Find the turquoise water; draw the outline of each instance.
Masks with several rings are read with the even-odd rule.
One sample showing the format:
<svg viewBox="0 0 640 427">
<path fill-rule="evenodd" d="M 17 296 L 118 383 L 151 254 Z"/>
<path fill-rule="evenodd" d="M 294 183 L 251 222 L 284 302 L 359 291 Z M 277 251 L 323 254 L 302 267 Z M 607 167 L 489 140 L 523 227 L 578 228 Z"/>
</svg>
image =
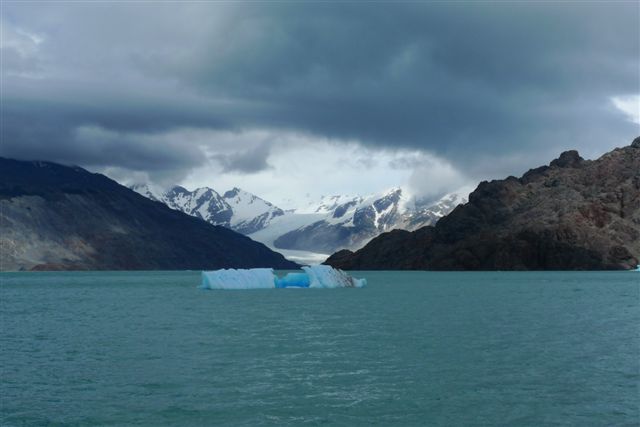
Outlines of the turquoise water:
<svg viewBox="0 0 640 427">
<path fill-rule="evenodd" d="M 561 425 L 639 425 L 640 274 L 629 272 L 585 273 L 474 273 L 366 272 L 353 275 L 368 278 L 369 286 L 363 289 L 205 291 L 197 289 L 198 272 L 100 272 L 92 273 L 2 273 L 0 334 L 1 392 L 0 424 L 4 426 L 43 425 L 318 425 Z"/>
</svg>

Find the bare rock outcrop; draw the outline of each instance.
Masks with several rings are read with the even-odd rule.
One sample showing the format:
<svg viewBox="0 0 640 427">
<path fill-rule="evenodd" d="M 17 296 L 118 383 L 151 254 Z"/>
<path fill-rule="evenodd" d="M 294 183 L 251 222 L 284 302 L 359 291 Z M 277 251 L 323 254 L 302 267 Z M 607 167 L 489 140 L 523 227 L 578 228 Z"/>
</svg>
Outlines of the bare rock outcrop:
<svg viewBox="0 0 640 427">
<path fill-rule="evenodd" d="M 413 269 L 436 270 L 597 270 L 634 268 L 640 261 L 640 136 L 629 146 L 615 149 L 596 160 L 583 160 L 576 151 L 566 151 L 548 165 L 530 170 L 520 178 L 513 177 L 481 183 L 469 197 L 469 202 L 458 207 L 432 227 L 425 227 L 414 232 L 394 232 L 382 234 L 357 252 L 341 251 L 331 256 L 325 263 L 341 269 Z"/>
</svg>

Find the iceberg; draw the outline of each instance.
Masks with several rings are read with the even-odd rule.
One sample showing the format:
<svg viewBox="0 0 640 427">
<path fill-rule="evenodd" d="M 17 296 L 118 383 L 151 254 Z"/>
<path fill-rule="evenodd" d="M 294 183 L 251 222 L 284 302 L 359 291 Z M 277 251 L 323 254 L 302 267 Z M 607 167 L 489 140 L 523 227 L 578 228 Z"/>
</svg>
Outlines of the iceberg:
<svg viewBox="0 0 640 427">
<path fill-rule="evenodd" d="M 366 285 L 366 279 L 357 279 L 350 276 L 342 270 L 332 268 L 331 266 L 325 265 L 317 265 L 313 266 L 302 267 L 304 271 L 309 277 L 310 283 L 309 287 L 314 288 L 326 288 L 349 287 L 359 288 Z"/>
<path fill-rule="evenodd" d="M 296 272 L 294 273 L 289 273 L 283 277 L 275 279 L 276 288 L 306 288 L 310 287 L 310 280 L 309 276 L 305 273 L 300 273 Z"/>
<path fill-rule="evenodd" d="M 206 289 L 256 289 L 275 288 L 273 268 L 257 268 L 255 269 L 223 269 L 215 271 L 203 271 L 201 288 Z"/>
<path fill-rule="evenodd" d="M 242 269 L 224 269 L 213 271 L 202 271 L 201 289 L 228 289 L 232 290 L 245 289 L 301 288 L 360 288 L 366 285 L 366 279 L 353 278 L 344 271 L 323 265 L 303 266 L 303 272 L 291 272 L 282 277 L 278 277 L 271 268 Z"/>
</svg>

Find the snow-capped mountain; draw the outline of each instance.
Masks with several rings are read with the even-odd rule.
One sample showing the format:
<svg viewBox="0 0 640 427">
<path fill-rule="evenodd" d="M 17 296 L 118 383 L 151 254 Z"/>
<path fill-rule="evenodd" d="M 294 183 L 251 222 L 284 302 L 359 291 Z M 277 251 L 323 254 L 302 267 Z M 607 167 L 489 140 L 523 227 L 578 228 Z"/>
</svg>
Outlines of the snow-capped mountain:
<svg viewBox="0 0 640 427">
<path fill-rule="evenodd" d="M 227 227 L 244 234 L 253 233 L 267 226 L 273 218 L 285 214 L 282 210 L 268 202 L 252 194 L 235 187 L 221 195 L 211 188 L 203 187 L 190 191 L 180 186 L 175 186 L 164 192 L 155 191 L 146 184 L 138 184 L 129 187 L 135 191 L 153 200 L 159 201 L 172 208 L 200 218 L 210 223 Z"/>
<path fill-rule="evenodd" d="M 362 196 L 336 195 L 330 195 L 328 196 L 322 195 L 319 200 L 309 200 L 300 207 L 293 210 L 297 213 L 316 213 L 325 214 L 333 212 L 339 206 L 353 205 L 361 203 L 364 199 Z"/>
<path fill-rule="evenodd" d="M 162 201 L 158 199 L 158 192 L 152 190 L 148 184 L 139 183 L 137 184 L 129 185 L 128 188 L 154 201 Z"/>
<path fill-rule="evenodd" d="M 191 191 L 177 185 L 166 192 L 155 191 L 147 185 L 136 185 L 129 187 L 139 193 L 181 211 L 198 217 L 216 225 L 221 225 L 248 235 L 253 239 L 282 252 L 296 261 L 303 262 L 308 259 L 317 262 L 325 254 L 330 254 L 341 249 L 358 249 L 381 233 L 398 228 L 412 230 L 432 224 L 455 208 L 458 204 L 465 203 L 468 190 L 449 194 L 435 201 L 418 200 L 401 188 L 394 188 L 378 194 L 365 197 L 341 195 L 323 196 L 317 200 L 308 200 L 299 208 L 285 211 L 249 192 L 236 188 L 221 194 L 210 188 L 204 187 Z"/>
<path fill-rule="evenodd" d="M 231 220 L 233 215 L 233 211 L 223 198 L 214 190 L 207 187 L 203 187 L 190 191 L 180 186 L 175 186 L 160 196 L 160 200 L 172 208 L 200 218 L 215 225 L 220 225 L 231 228 Z"/>
<path fill-rule="evenodd" d="M 427 202 L 418 202 L 401 188 L 394 188 L 386 192 L 368 197 L 357 197 L 333 196 L 322 199 L 315 209 L 304 208 L 304 212 L 312 212 L 323 215 L 323 217 L 285 232 L 273 239 L 272 246 L 277 249 L 304 250 L 323 253 L 331 253 L 344 248 L 357 249 L 381 233 L 397 228 L 413 230 L 427 225 L 431 225 L 458 205 L 466 202 L 466 194 L 448 194 L 431 205 Z M 267 230 L 261 234 L 255 235 L 258 239 L 267 234 Z M 286 221 L 286 215 L 281 221 Z"/>
<path fill-rule="evenodd" d="M 225 192 L 223 196 L 224 200 L 231 209 L 233 213 L 231 220 L 231 228 L 244 234 L 249 234 L 254 233 L 268 226 L 274 218 L 284 215 L 284 211 L 265 200 L 241 189 L 235 187 L 231 190 Z"/>
<path fill-rule="evenodd" d="M 427 225 L 433 225 L 441 218 L 447 215 L 456 207 L 461 204 L 465 204 L 468 200 L 467 198 L 470 191 L 462 191 L 457 193 L 451 193 L 444 196 L 434 203 L 424 202 L 420 203 L 416 203 L 415 209 L 406 212 L 401 228 L 412 231 Z"/>
</svg>

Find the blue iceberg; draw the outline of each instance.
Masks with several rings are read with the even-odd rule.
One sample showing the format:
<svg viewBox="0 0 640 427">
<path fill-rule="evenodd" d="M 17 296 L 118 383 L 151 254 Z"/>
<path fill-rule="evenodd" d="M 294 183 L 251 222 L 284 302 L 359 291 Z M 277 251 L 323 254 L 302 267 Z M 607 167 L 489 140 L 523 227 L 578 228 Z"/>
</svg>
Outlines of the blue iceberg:
<svg viewBox="0 0 640 427">
<path fill-rule="evenodd" d="M 296 272 L 290 273 L 281 278 L 275 277 L 275 288 L 306 288 L 310 287 L 310 278 L 305 272 L 301 273 Z"/>
<path fill-rule="evenodd" d="M 202 271 L 202 282 L 200 287 L 204 289 L 253 289 L 274 288 L 274 274 L 273 269 L 267 268 L 258 268 L 254 269 L 223 269 L 215 271 Z"/>
<path fill-rule="evenodd" d="M 312 288 L 330 288 L 349 287 L 360 288 L 366 285 L 366 278 L 358 279 L 351 276 L 342 270 L 333 268 L 327 265 L 317 265 L 313 266 L 301 267 L 309 277 L 310 282 L 309 287 Z"/>
<path fill-rule="evenodd" d="M 366 279 L 353 278 L 344 271 L 324 265 L 302 267 L 304 272 L 291 272 L 282 277 L 278 277 L 271 268 L 244 269 L 225 269 L 214 271 L 202 271 L 202 282 L 200 288 L 205 289 L 261 289 L 284 288 L 359 288 L 366 285 Z"/>
</svg>

